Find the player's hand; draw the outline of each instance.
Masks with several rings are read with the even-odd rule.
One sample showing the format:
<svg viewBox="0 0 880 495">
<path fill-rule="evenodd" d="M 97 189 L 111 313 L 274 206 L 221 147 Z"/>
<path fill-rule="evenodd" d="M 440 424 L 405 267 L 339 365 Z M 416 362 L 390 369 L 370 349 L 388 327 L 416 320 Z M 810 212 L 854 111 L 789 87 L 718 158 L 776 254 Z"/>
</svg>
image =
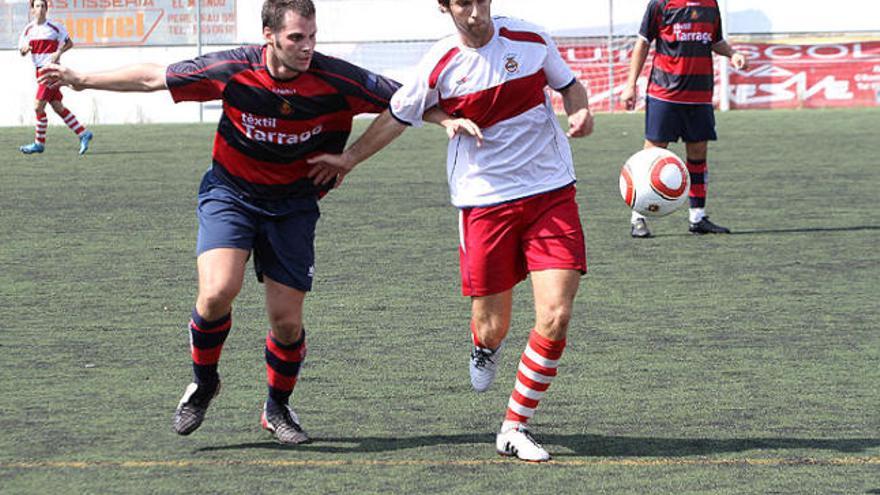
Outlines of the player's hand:
<svg viewBox="0 0 880 495">
<path fill-rule="evenodd" d="M 40 74 L 36 81 L 51 88 L 56 88 L 60 86 L 68 86 L 77 91 L 84 89 L 79 85 L 80 78 L 79 74 L 69 68 L 54 63 L 50 63 L 40 68 Z"/>
<path fill-rule="evenodd" d="M 307 174 L 313 181 L 315 185 L 322 186 L 330 182 L 335 179 L 334 187 L 339 187 L 347 174 L 351 172 L 355 164 L 344 154 L 335 155 L 331 154 L 320 154 L 307 159 L 307 163 L 312 165 Z"/>
<path fill-rule="evenodd" d="M 625 108 L 630 111 L 635 109 L 637 92 L 635 85 L 626 85 L 620 95 L 620 99 L 624 104 Z"/>
<path fill-rule="evenodd" d="M 734 68 L 738 70 L 748 70 L 749 66 L 748 60 L 741 52 L 737 51 L 732 54 L 731 59 L 731 63 Z"/>
<path fill-rule="evenodd" d="M 569 116 L 569 129 L 566 135 L 570 138 L 577 138 L 584 137 L 592 133 L 594 125 L 594 119 L 592 113 L 589 108 L 584 108 Z"/>
<path fill-rule="evenodd" d="M 477 124 L 470 120 L 465 118 L 460 118 L 454 119 L 450 118 L 442 122 L 448 137 L 451 141 L 456 135 L 463 134 L 470 135 L 476 139 L 478 147 L 482 145 L 483 140 L 483 136 L 480 128 Z"/>
</svg>

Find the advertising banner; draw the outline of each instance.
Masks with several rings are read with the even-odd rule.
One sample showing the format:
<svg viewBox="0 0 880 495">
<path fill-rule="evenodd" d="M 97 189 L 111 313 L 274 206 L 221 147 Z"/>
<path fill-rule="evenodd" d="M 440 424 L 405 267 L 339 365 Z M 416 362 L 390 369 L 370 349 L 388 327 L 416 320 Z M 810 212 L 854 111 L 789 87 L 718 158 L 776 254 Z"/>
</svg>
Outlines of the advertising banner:
<svg viewBox="0 0 880 495">
<path fill-rule="evenodd" d="M 880 41 L 847 43 L 791 45 L 763 43 L 734 45 L 737 49 L 747 54 L 751 67 L 745 71 L 730 71 L 730 94 L 731 108 L 810 108 L 866 106 L 880 106 Z"/>
<path fill-rule="evenodd" d="M 48 18 L 65 26 L 75 44 L 80 47 L 111 46 L 193 45 L 197 43 L 198 28 L 196 14 L 196 0 L 49 0 Z M 236 40 L 236 0 L 201 0 L 201 41 L 206 44 L 233 44 Z M 18 36 L 29 20 L 27 1 L 12 4 L 0 3 L 0 46 L 13 49 L 17 44 Z"/>
<path fill-rule="evenodd" d="M 796 44 L 780 43 L 766 43 L 732 44 L 746 55 L 751 67 L 743 71 L 730 70 L 730 108 L 812 108 L 866 106 L 880 106 L 880 40 L 861 42 Z M 614 95 L 614 111 L 623 110 L 619 97 L 627 79 L 632 42 L 619 42 L 610 49 L 613 64 L 609 64 L 609 50 L 606 41 L 595 39 L 559 41 L 559 51 L 580 80 L 589 88 L 591 107 L 596 111 L 607 111 L 611 109 L 611 96 Z M 639 82 L 639 93 L 643 98 L 654 52 L 649 55 Z M 716 106 L 720 98 L 719 71 L 721 64 L 729 63 L 726 58 L 716 57 L 714 66 L 716 75 L 715 100 Z M 561 112 L 561 99 L 554 93 L 554 103 Z M 641 99 L 638 108 L 645 103 Z"/>
</svg>

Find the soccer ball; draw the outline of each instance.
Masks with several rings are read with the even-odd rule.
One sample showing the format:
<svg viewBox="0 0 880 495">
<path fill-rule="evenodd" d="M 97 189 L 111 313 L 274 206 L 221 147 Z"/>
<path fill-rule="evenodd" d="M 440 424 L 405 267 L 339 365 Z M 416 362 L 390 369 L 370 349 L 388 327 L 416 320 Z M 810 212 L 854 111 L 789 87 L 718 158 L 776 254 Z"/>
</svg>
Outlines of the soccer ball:
<svg viewBox="0 0 880 495">
<path fill-rule="evenodd" d="M 666 148 L 652 147 L 633 154 L 625 163 L 620 173 L 619 184 L 621 195 L 628 206 L 642 215 L 654 217 L 664 216 L 678 209 L 687 200 L 690 183 L 689 172 L 680 158 Z"/>
</svg>

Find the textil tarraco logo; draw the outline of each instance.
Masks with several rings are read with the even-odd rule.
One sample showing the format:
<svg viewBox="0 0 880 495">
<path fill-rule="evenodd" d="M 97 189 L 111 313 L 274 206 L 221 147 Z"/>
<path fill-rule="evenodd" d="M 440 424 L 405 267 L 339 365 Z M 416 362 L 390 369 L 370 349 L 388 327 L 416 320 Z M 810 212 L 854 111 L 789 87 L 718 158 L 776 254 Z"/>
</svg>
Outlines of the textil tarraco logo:
<svg viewBox="0 0 880 495">
<path fill-rule="evenodd" d="M 690 31 L 694 28 L 692 23 L 678 23 L 673 25 L 673 31 L 676 41 L 687 42 L 700 42 L 704 44 L 712 43 L 712 33 L 700 31 Z"/>
</svg>

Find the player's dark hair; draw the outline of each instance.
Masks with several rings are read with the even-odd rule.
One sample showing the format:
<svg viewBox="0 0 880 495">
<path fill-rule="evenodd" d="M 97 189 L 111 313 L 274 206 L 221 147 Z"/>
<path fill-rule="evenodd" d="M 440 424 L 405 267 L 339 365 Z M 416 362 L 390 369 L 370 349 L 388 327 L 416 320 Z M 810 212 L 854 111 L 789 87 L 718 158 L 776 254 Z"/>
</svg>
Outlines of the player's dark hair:
<svg viewBox="0 0 880 495">
<path fill-rule="evenodd" d="M 34 7 L 35 0 L 29 0 L 29 7 L 32 8 Z M 48 0 L 44 0 L 44 4 L 46 5 L 47 11 L 49 5 Z"/>
<path fill-rule="evenodd" d="M 292 11 L 301 16 L 307 18 L 315 17 L 316 11 L 312 0 L 265 0 L 261 10 L 262 24 L 264 28 L 268 27 L 272 32 L 276 32 L 281 28 L 284 17 L 288 11 Z"/>
<path fill-rule="evenodd" d="M 438 0 L 438 3 L 448 8 L 450 3 L 450 0 Z"/>
</svg>

